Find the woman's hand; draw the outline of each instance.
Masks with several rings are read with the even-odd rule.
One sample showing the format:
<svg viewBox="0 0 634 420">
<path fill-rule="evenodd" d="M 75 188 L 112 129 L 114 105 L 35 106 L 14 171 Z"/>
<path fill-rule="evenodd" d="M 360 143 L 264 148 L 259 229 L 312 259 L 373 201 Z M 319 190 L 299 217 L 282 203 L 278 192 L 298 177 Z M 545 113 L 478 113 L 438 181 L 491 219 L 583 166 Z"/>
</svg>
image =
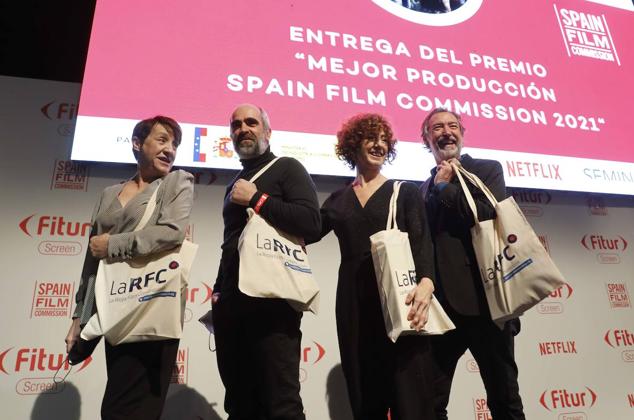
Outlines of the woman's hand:
<svg viewBox="0 0 634 420">
<path fill-rule="evenodd" d="M 410 322 L 410 327 L 420 332 L 424 327 L 428 319 L 428 314 L 434 288 L 432 280 L 426 277 L 423 277 L 415 288 L 407 295 L 405 303 L 409 306 L 411 303 L 411 308 L 408 314 L 407 318 Z"/>
<path fill-rule="evenodd" d="M 71 326 L 65 339 L 66 347 L 66 352 L 68 353 L 79 337 L 80 331 L 80 318 L 75 318 L 72 322 Z"/>
<path fill-rule="evenodd" d="M 92 256 L 96 258 L 101 259 L 106 258 L 108 254 L 108 246 L 109 236 L 108 232 L 103 234 L 94 236 L 90 238 L 89 242 L 89 246 Z"/>
</svg>

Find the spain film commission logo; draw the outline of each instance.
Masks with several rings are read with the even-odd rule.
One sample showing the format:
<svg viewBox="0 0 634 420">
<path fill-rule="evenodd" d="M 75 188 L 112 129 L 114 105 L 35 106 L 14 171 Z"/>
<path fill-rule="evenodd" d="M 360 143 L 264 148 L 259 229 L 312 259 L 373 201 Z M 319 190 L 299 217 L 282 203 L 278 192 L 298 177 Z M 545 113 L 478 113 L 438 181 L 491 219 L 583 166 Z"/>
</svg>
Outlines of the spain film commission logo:
<svg viewBox="0 0 634 420">
<path fill-rule="evenodd" d="M 631 308 L 631 302 L 627 288 L 626 283 L 606 283 L 606 289 L 607 295 L 610 305 L 612 309 L 623 308 Z"/>
<path fill-rule="evenodd" d="M 620 66 L 621 64 L 619 58 L 605 15 L 598 15 L 562 8 L 558 9 L 556 5 L 553 4 L 559 24 L 568 56 L 586 57 L 600 60 L 616 62 Z"/>
<path fill-rule="evenodd" d="M 59 370 L 62 377 L 72 368 L 66 359 L 66 354 L 61 352 L 48 352 L 44 347 L 24 347 L 17 349 L 11 347 L 0 353 L 0 373 L 10 377 L 15 376 L 19 378 L 16 383 L 16 393 L 20 395 L 49 394 L 59 393 L 64 390 L 65 382 L 54 382 L 54 377 Z M 85 369 L 91 362 L 93 358 L 89 357 L 73 372 L 77 373 Z"/>
<path fill-rule="evenodd" d="M 58 282 L 35 282 L 31 313 L 31 318 L 54 317 L 70 318 L 72 315 L 72 304 L 74 293 L 74 283 Z"/>
<path fill-rule="evenodd" d="M 188 370 L 189 348 L 179 348 L 174 366 L 173 365 L 172 374 L 170 379 L 170 383 L 179 384 L 187 384 L 188 378 Z"/>
<path fill-rule="evenodd" d="M 91 222 L 69 221 L 63 216 L 40 215 L 35 213 L 26 217 L 18 223 L 19 229 L 26 235 L 31 238 L 41 240 L 38 245 L 38 250 L 41 255 L 64 256 L 71 256 L 80 254 L 82 250 L 82 244 L 78 241 L 88 236 L 91 230 Z"/>
<path fill-rule="evenodd" d="M 62 189 L 80 191 L 87 191 L 89 175 L 89 168 L 87 164 L 65 160 L 55 160 L 50 189 Z"/>
<path fill-rule="evenodd" d="M 492 420 L 493 418 L 491 414 L 490 410 L 487 404 L 486 398 L 478 397 L 480 398 L 474 398 L 473 401 L 475 420 Z"/>
<path fill-rule="evenodd" d="M 629 363 L 634 362 L 634 333 L 633 333 L 626 329 L 611 329 L 606 332 L 603 338 L 604 342 L 613 349 L 621 351 L 622 360 Z"/>
<path fill-rule="evenodd" d="M 628 246 L 628 242 L 620 235 L 614 235 L 610 236 L 601 234 L 587 234 L 582 237 L 580 243 L 583 248 L 596 254 L 597 261 L 602 264 L 619 264 L 621 261 L 621 254 L 627 250 Z"/>
<path fill-rule="evenodd" d="M 566 302 L 572 297 L 574 290 L 570 284 L 566 282 L 562 286 L 550 293 L 548 297 L 543 300 L 536 305 L 536 309 L 538 313 L 546 315 L 561 314 L 564 312 Z"/>
</svg>

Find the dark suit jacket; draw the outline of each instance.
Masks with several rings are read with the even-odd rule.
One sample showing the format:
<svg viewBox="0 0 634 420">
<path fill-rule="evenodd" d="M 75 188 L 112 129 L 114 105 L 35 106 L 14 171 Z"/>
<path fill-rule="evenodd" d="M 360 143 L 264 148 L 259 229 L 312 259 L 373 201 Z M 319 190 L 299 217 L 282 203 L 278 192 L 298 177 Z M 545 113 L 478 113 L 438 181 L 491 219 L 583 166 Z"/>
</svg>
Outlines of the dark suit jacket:
<svg viewBox="0 0 634 420">
<path fill-rule="evenodd" d="M 443 187 L 432 185 L 436 171 L 434 167 L 431 177 L 420 187 L 425 200 L 430 229 L 435 247 L 435 257 L 437 281 L 437 295 L 439 299 L 459 313 L 465 315 L 481 315 L 490 316 L 481 280 L 477 262 L 471 242 L 470 227 L 474 225 L 473 216 L 457 177 Z M 488 187 L 498 200 L 504 199 L 506 195 L 504 177 L 501 164 L 497 161 L 472 158 L 468 155 L 463 155 L 460 160 L 463 167 L 478 176 Z M 495 211 L 484 195 L 467 181 L 469 187 L 475 200 L 480 221 L 495 218 Z"/>
</svg>

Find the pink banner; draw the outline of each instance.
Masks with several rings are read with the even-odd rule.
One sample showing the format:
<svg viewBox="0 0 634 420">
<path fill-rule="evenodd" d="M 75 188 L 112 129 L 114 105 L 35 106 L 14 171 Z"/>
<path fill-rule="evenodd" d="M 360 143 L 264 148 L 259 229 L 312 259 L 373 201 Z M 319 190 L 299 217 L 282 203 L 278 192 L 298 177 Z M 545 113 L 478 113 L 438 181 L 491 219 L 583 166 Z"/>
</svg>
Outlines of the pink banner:
<svg viewBox="0 0 634 420">
<path fill-rule="evenodd" d="M 580 0 L 537 1 L 471 0 L 450 3 L 456 9 L 448 13 L 424 13 L 388 0 L 256 1 L 244 2 L 141 0 L 135 1 L 111 0 L 98 2 L 79 109 L 79 115 L 136 119 L 160 112 L 188 124 L 225 125 L 235 104 L 253 102 L 269 110 L 274 130 L 334 135 L 344 118 L 358 112 L 381 112 L 389 117 L 402 141 L 420 142 L 420 124 L 427 112 L 438 105 L 447 105 L 466 116 L 468 147 L 629 162 L 634 162 L 628 114 L 632 104 L 634 49 L 630 48 L 634 24 L 631 11 Z"/>
</svg>

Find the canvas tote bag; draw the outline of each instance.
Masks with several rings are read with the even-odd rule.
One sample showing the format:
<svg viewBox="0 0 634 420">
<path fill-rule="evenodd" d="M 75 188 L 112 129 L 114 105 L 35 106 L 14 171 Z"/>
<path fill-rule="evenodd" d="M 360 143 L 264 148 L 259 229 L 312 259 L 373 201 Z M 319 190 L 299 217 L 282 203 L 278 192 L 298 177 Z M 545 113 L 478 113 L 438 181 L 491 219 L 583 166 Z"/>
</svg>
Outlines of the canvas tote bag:
<svg viewBox="0 0 634 420">
<path fill-rule="evenodd" d="M 185 303 L 184 290 L 187 286 L 190 271 L 198 246 L 185 239 L 180 247 L 170 250 L 121 262 L 109 262 L 105 259 L 100 260 L 95 281 L 95 301 L 98 311 L 91 317 L 81 333 L 81 337 L 87 340 L 103 335 L 111 345 L 132 342 L 181 338 Z M 154 211 L 156 204 L 157 187 L 148 203 L 144 214 L 135 231 L 144 227 Z"/>
<path fill-rule="evenodd" d="M 239 289 L 248 296 L 264 298 L 282 298 L 287 300 L 292 307 L 298 311 L 310 311 L 316 314 L 318 309 L 320 292 L 319 288 L 313 277 L 306 251 L 301 239 L 275 228 L 250 208 L 247 208 L 248 221 L 239 239 L 238 246 L 240 260 L 239 271 Z M 248 181 L 253 182 L 280 158 L 275 158 Z"/>
<path fill-rule="evenodd" d="M 492 319 L 500 326 L 504 321 L 519 316 L 564 284 L 564 278 L 550 257 L 513 198 L 510 197 L 498 202 L 492 193 L 477 176 L 469 172 L 460 165 L 451 164 L 459 180 L 474 217 L 474 225 L 471 229 L 472 243 L 478 263 L 488 304 Z M 465 178 L 483 192 L 496 211 L 496 219 L 479 222 L 474 199 L 465 182 Z"/>
<path fill-rule="evenodd" d="M 400 335 L 422 334 L 427 335 L 441 334 L 455 327 L 436 298 L 432 296 L 427 322 L 424 329 L 419 332 L 409 327 L 410 323 L 407 318 L 410 308 L 405 302 L 407 294 L 417 286 L 417 279 L 414 262 L 409 241 L 408 234 L 399 230 L 396 222 L 397 202 L 401 182 L 394 182 L 394 189 L 390 201 L 386 229 L 370 236 L 371 250 L 387 335 L 394 343 Z"/>
</svg>

